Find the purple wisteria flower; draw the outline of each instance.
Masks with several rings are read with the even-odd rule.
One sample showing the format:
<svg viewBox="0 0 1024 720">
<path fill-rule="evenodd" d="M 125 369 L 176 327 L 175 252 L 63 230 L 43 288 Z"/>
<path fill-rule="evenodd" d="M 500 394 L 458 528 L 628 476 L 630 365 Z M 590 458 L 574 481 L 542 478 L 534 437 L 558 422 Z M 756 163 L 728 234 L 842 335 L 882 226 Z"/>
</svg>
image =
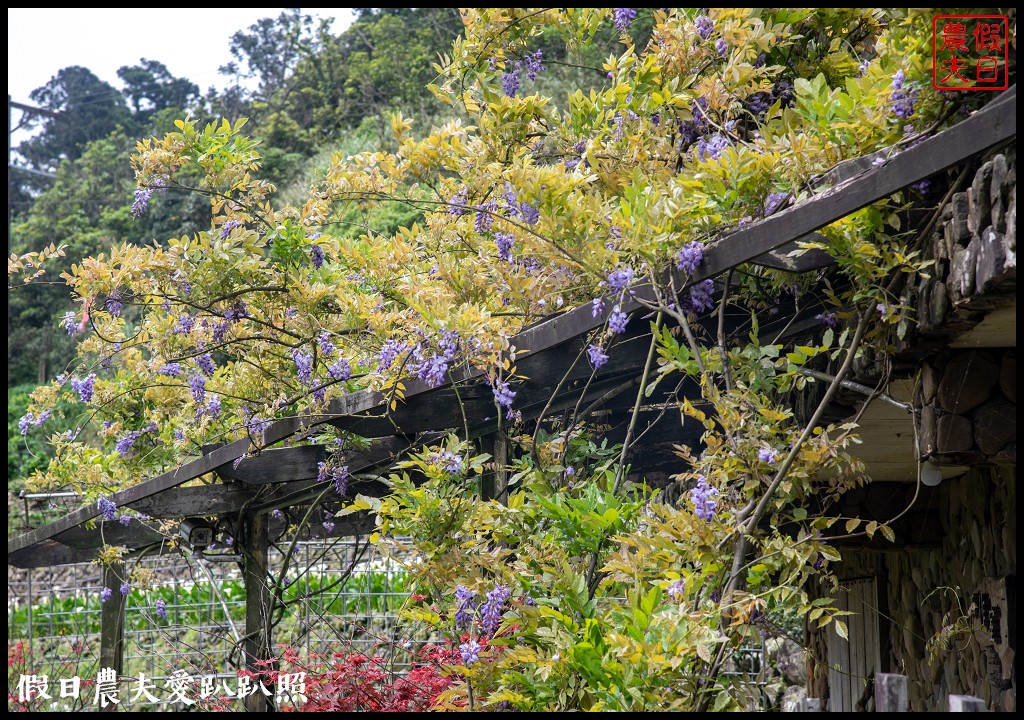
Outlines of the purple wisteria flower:
<svg viewBox="0 0 1024 720">
<path fill-rule="evenodd" d="M 635 8 L 615 8 L 612 10 L 616 29 L 621 34 L 627 32 L 634 20 L 637 13 Z"/>
<path fill-rule="evenodd" d="M 442 385 L 446 379 L 449 367 L 448 359 L 442 355 L 432 355 L 423 362 L 420 366 L 417 372 L 418 378 L 432 388 Z"/>
<path fill-rule="evenodd" d="M 166 604 L 163 599 L 157 599 L 154 605 L 156 614 L 159 618 L 163 620 L 167 620 L 168 616 Z"/>
<path fill-rule="evenodd" d="M 702 39 L 707 40 L 711 35 L 714 29 L 714 23 L 707 15 L 700 15 L 693 21 L 698 34 Z"/>
<path fill-rule="evenodd" d="M 781 192 L 779 193 L 770 193 L 766 199 L 763 214 L 766 217 L 772 215 L 780 209 L 790 197 L 790 193 Z"/>
<path fill-rule="evenodd" d="M 539 50 L 534 53 L 526 56 L 525 61 L 525 70 L 527 79 L 531 81 L 536 80 L 537 76 L 546 69 L 542 61 L 542 51 Z"/>
<path fill-rule="evenodd" d="M 501 81 L 502 90 L 506 97 L 516 97 L 520 86 L 519 63 L 510 71 L 502 72 Z"/>
<path fill-rule="evenodd" d="M 724 38 L 718 38 L 715 43 L 715 49 L 722 57 L 726 57 L 728 52 L 728 44 Z"/>
<path fill-rule="evenodd" d="M 239 322 L 241 319 L 252 316 L 243 300 L 239 299 L 232 303 L 232 304 L 228 309 L 224 311 L 223 316 L 225 320 L 231 323 Z"/>
<path fill-rule="evenodd" d="M 689 274 L 693 274 L 703 259 L 704 244 L 698 241 L 694 241 L 681 248 L 677 256 L 677 268 L 681 271 Z"/>
<path fill-rule="evenodd" d="M 319 245 L 312 245 L 310 249 L 310 259 L 315 269 L 320 269 L 324 263 L 325 257 L 324 249 Z"/>
<path fill-rule="evenodd" d="M 78 392 L 81 402 L 86 403 L 90 402 L 93 397 L 95 388 L 95 384 L 97 377 L 95 372 L 82 379 L 72 378 L 69 383 L 73 391 Z"/>
<path fill-rule="evenodd" d="M 753 93 L 747 97 L 745 104 L 747 109 L 752 115 L 757 116 L 763 115 L 771 107 L 772 101 L 771 95 L 767 92 L 763 91 Z"/>
<path fill-rule="evenodd" d="M 264 420 L 258 416 L 252 416 L 251 420 L 248 420 L 245 426 L 250 433 L 261 442 L 267 429 L 272 425 L 273 421 L 271 420 Z"/>
<path fill-rule="evenodd" d="M 586 161 L 585 154 L 587 146 L 585 140 L 580 140 L 572 146 L 573 155 L 566 157 L 563 161 L 567 169 L 571 171 L 577 168 L 582 161 L 589 167 L 589 163 Z"/>
<path fill-rule="evenodd" d="M 318 465 L 318 472 L 317 481 L 322 482 L 333 481 L 338 495 L 344 496 L 347 491 L 347 487 L 349 479 L 349 469 L 347 465 L 332 465 L 321 461 Z"/>
<path fill-rule="evenodd" d="M 328 373 L 332 379 L 339 381 L 344 381 L 350 379 L 352 375 L 352 370 L 348 362 L 345 358 L 339 358 L 338 360 L 328 366 Z"/>
<path fill-rule="evenodd" d="M 669 585 L 667 589 L 667 593 L 670 598 L 679 599 L 683 598 L 685 591 L 685 583 L 683 579 L 678 579 Z"/>
<path fill-rule="evenodd" d="M 322 525 L 326 533 L 330 533 L 334 531 L 335 527 L 335 523 L 329 520 L 323 522 Z"/>
<path fill-rule="evenodd" d="M 458 333 L 453 330 L 442 330 L 437 343 L 439 349 L 446 360 L 451 361 L 457 354 L 459 346 L 459 342 Z"/>
<path fill-rule="evenodd" d="M 166 191 L 166 181 L 162 178 L 157 178 L 152 180 L 149 186 L 144 188 L 138 188 L 135 192 L 134 201 L 131 210 L 132 215 L 137 218 L 141 216 L 146 210 L 149 202 L 153 194 L 156 190 Z"/>
<path fill-rule="evenodd" d="M 518 194 L 514 187 L 508 182 L 506 182 L 504 192 L 502 193 L 502 197 L 505 201 L 506 205 L 506 210 L 509 216 L 513 218 L 517 216 L 519 207 Z"/>
<path fill-rule="evenodd" d="M 701 138 L 697 144 L 697 150 L 699 158 L 703 161 L 707 159 L 715 160 L 719 158 L 722 154 L 729 146 L 729 140 L 723 135 L 716 132 L 708 139 Z"/>
<path fill-rule="evenodd" d="M 506 263 L 510 263 L 513 261 L 512 250 L 515 238 L 511 233 L 497 232 L 495 235 L 495 241 L 500 260 Z"/>
<path fill-rule="evenodd" d="M 396 339 L 388 339 L 384 344 L 378 354 L 378 366 L 377 371 L 382 372 L 390 368 L 394 363 L 397 358 L 406 348 L 405 343 Z"/>
<path fill-rule="evenodd" d="M 836 328 L 839 324 L 839 322 L 836 313 L 832 312 L 824 312 L 816 315 L 815 318 L 821 324 L 830 328 Z"/>
<path fill-rule="evenodd" d="M 605 307 L 605 303 L 603 297 L 597 297 L 592 300 L 592 317 L 598 317 L 604 311 Z"/>
<path fill-rule="evenodd" d="M 716 488 L 709 486 L 706 479 L 703 475 L 699 475 L 697 485 L 689 493 L 690 499 L 694 506 L 696 514 L 702 519 L 707 520 L 714 519 L 718 502 L 712 499 L 720 493 Z"/>
<path fill-rule="evenodd" d="M 241 221 L 233 219 L 226 222 L 222 227 L 220 236 L 222 240 L 226 240 L 230 235 L 232 230 L 242 226 Z"/>
<path fill-rule="evenodd" d="M 476 604 L 475 600 L 476 592 L 468 587 L 458 584 L 455 594 L 455 599 L 457 606 L 456 612 L 454 617 L 457 628 L 467 628 L 469 627 L 476 609 Z"/>
<path fill-rule="evenodd" d="M 123 597 L 126 597 L 131 591 L 131 585 L 126 582 L 121 584 L 120 588 L 120 592 Z"/>
<path fill-rule="evenodd" d="M 451 475 L 456 476 L 461 475 L 464 469 L 464 460 L 462 456 L 451 452 L 445 449 L 445 451 L 433 453 L 429 461 L 434 465 L 438 466 L 441 470 Z"/>
<path fill-rule="evenodd" d="M 504 381 L 500 381 L 495 383 L 492 389 L 495 399 L 500 407 L 510 408 L 517 393 L 511 389 L 508 382 Z"/>
<path fill-rule="evenodd" d="M 173 329 L 173 334 L 189 334 L 193 329 L 195 321 L 193 317 L 186 313 L 183 313 L 176 323 Z"/>
<path fill-rule="evenodd" d="M 131 453 L 134 444 L 143 433 L 141 430 L 136 430 L 129 432 L 118 440 L 115 447 L 117 453 L 122 457 L 128 457 Z"/>
<path fill-rule="evenodd" d="M 158 375 L 163 375 L 171 377 L 178 377 L 182 371 L 181 364 L 176 362 L 164 364 L 158 371 Z"/>
<path fill-rule="evenodd" d="M 712 309 L 714 306 L 713 296 L 714 288 L 714 282 L 710 278 L 692 286 L 683 301 L 682 306 L 685 311 L 695 314 Z"/>
<path fill-rule="evenodd" d="M 325 356 L 329 356 L 333 354 L 337 347 L 330 341 L 330 333 L 327 331 L 323 331 L 318 337 L 317 341 L 322 354 Z"/>
<path fill-rule="evenodd" d="M 206 405 L 201 412 L 212 419 L 215 419 L 220 415 L 222 404 L 220 397 L 215 395 L 211 397 Z"/>
<path fill-rule="evenodd" d="M 633 280 L 634 276 L 634 270 L 630 267 L 626 267 L 614 270 L 607 277 L 607 283 L 610 290 L 617 293 L 626 289 Z"/>
<path fill-rule="evenodd" d="M 349 470 L 347 464 L 336 468 L 334 472 L 334 480 L 336 493 L 341 496 L 346 495 L 349 476 Z"/>
<path fill-rule="evenodd" d="M 608 319 L 608 326 L 611 331 L 616 334 L 620 334 L 624 332 L 629 321 L 628 315 L 620 309 L 620 305 L 615 305 Z"/>
<path fill-rule="evenodd" d="M 511 594 L 511 590 L 507 586 L 501 585 L 497 585 L 494 589 L 487 594 L 487 600 L 481 607 L 481 628 L 486 635 L 492 635 L 497 629 L 500 624 L 505 604 Z"/>
<path fill-rule="evenodd" d="M 134 200 L 131 209 L 131 214 L 136 218 L 141 217 L 144 213 L 153 194 L 153 189 L 149 188 L 139 188 L 135 191 Z"/>
<path fill-rule="evenodd" d="M 310 384 L 313 358 L 312 353 L 302 348 L 293 348 L 291 352 L 296 368 L 298 379 L 304 385 Z"/>
<path fill-rule="evenodd" d="M 100 596 L 101 602 L 104 603 L 108 601 L 112 597 L 113 593 L 112 589 L 108 587 L 104 587 L 101 591 Z"/>
<path fill-rule="evenodd" d="M 524 221 L 529 225 L 534 225 L 538 223 L 540 218 L 540 211 L 532 205 L 524 201 L 519 205 L 519 212 Z"/>
<path fill-rule="evenodd" d="M 595 370 L 598 370 L 607 363 L 609 356 L 603 352 L 600 347 L 592 344 L 590 344 L 587 349 L 588 358 Z"/>
<path fill-rule="evenodd" d="M 914 113 L 914 108 L 916 101 L 917 91 L 912 89 L 905 89 L 904 85 L 906 78 L 906 74 L 901 68 L 893 75 L 891 86 L 893 91 L 890 96 L 891 108 L 891 113 L 898 118 L 907 119 L 911 117 Z"/>
<path fill-rule="evenodd" d="M 183 294 L 190 294 L 192 291 L 192 286 L 187 277 L 181 270 L 176 270 L 171 279 L 180 289 Z"/>
<path fill-rule="evenodd" d="M 126 527 L 130 525 L 132 516 L 127 514 L 122 514 L 118 519 L 118 521 L 121 525 Z"/>
<path fill-rule="evenodd" d="M 778 452 L 772 448 L 760 448 L 758 452 L 758 459 L 762 462 L 772 464 L 778 459 Z"/>
<path fill-rule="evenodd" d="M 206 377 L 212 377 L 216 368 L 215 364 L 210 353 L 205 353 L 196 357 L 195 361 L 198 368 Z"/>
<path fill-rule="evenodd" d="M 460 645 L 460 654 L 465 665 L 469 666 L 475 663 L 479 660 L 479 653 L 482 648 L 480 644 L 475 640 L 471 640 Z"/>
<path fill-rule="evenodd" d="M 188 377 L 188 382 L 194 401 L 197 405 L 201 405 L 205 404 L 205 389 L 206 379 L 202 374 L 193 373 Z"/>
<path fill-rule="evenodd" d="M 31 426 L 38 427 L 47 421 L 51 416 L 51 410 L 45 410 L 40 413 L 38 417 L 35 417 L 33 413 L 29 412 L 19 420 L 19 429 L 21 435 L 27 435 L 28 427 Z"/>
<path fill-rule="evenodd" d="M 79 327 L 74 311 L 67 311 L 62 319 L 61 323 L 69 336 L 73 336 L 78 333 Z"/>
<path fill-rule="evenodd" d="M 116 517 L 116 511 L 117 507 L 115 503 L 106 498 L 99 498 L 97 505 L 105 521 L 114 521 Z"/>
<path fill-rule="evenodd" d="M 460 206 L 466 205 L 468 198 L 468 188 L 464 184 L 449 200 L 448 214 L 458 216 L 465 214 L 467 210 Z"/>
<path fill-rule="evenodd" d="M 493 215 L 498 209 L 496 202 L 492 200 L 479 206 L 474 219 L 474 225 L 476 232 L 482 234 L 491 231 L 494 219 Z"/>
</svg>

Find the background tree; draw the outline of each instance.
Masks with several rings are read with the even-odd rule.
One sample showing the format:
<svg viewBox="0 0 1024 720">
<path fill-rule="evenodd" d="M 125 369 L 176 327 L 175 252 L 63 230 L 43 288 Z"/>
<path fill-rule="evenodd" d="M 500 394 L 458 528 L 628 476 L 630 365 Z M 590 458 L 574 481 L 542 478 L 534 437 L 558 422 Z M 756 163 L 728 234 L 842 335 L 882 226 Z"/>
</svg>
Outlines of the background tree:
<svg viewBox="0 0 1024 720">
<path fill-rule="evenodd" d="M 18 152 L 34 169 L 53 171 L 61 159 L 75 160 L 83 153 L 90 142 L 107 136 L 119 126 L 130 128 L 132 123 L 131 114 L 120 92 L 84 67 L 72 66 L 61 70 L 44 86 L 30 93 L 30 98 L 42 107 L 55 112 L 57 116 L 41 116 L 42 132 L 19 145 Z"/>
<path fill-rule="evenodd" d="M 174 77 L 163 63 L 142 58 L 137 66 L 122 66 L 116 73 L 124 85 L 123 94 L 130 104 L 137 121 L 145 123 L 155 112 L 166 109 L 176 109 L 179 115 L 190 108 L 199 96 L 199 87 L 187 79 Z"/>
</svg>

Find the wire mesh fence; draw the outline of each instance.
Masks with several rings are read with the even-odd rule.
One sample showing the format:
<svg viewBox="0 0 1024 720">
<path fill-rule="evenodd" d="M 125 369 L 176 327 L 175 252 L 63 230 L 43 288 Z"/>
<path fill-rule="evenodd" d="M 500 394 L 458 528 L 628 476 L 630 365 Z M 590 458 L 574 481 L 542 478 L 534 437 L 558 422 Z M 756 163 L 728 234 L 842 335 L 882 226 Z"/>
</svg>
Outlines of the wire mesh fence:
<svg viewBox="0 0 1024 720">
<path fill-rule="evenodd" d="M 218 563 L 178 553 L 142 558 L 131 568 L 135 577 L 148 579 L 144 587 L 128 588 L 124 618 L 123 676 L 118 697 L 120 709 L 143 709 L 169 704 L 185 710 L 187 702 L 173 691 L 176 681 L 186 676 L 199 697 L 205 688 L 211 698 L 238 697 L 237 669 L 245 665 L 242 647 L 247 630 L 244 578 L 237 556 L 220 556 Z M 402 561 L 384 555 L 362 538 L 300 541 L 292 548 L 270 548 L 268 586 L 273 591 L 272 578 L 279 578 L 288 554 L 288 568 L 280 582 L 278 610 L 271 619 L 273 643 L 295 651 L 302 658 L 329 658 L 338 653 L 383 657 L 392 673 L 403 673 L 417 648 L 432 639 L 401 635 L 398 613 L 408 597 L 407 575 Z M 56 710 L 94 707 L 98 685 L 103 578 L 101 569 L 93 564 L 77 564 L 8 574 L 9 706 L 27 677 L 35 677 L 52 700 L 36 694 L 36 699 Z M 69 689 L 75 677 L 81 682 L 77 699 Z M 59 697 L 66 684 L 68 696 Z"/>
</svg>

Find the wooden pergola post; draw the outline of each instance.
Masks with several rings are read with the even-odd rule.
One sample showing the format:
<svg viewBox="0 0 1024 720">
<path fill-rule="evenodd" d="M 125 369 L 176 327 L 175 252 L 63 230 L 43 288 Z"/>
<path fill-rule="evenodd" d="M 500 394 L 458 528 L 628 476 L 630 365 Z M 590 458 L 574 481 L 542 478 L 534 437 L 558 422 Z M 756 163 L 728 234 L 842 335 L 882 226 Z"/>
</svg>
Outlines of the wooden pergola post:
<svg viewBox="0 0 1024 720">
<path fill-rule="evenodd" d="M 270 657 L 269 623 L 270 595 L 267 585 L 268 561 L 267 517 L 262 514 L 249 514 L 243 517 L 241 546 L 244 562 L 244 582 L 246 602 L 245 633 L 243 646 L 246 669 L 255 674 L 268 668 L 260 663 Z M 256 691 L 244 699 L 246 711 L 265 712 L 268 708 L 268 698 L 258 685 Z"/>
<path fill-rule="evenodd" d="M 499 430 L 487 436 L 484 441 L 485 448 L 491 452 L 494 469 L 493 474 L 489 476 L 485 475 L 481 481 L 481 495 L 484 500 L 496 499 L 503 504 L 507 504 L 508 472 L 507 464 L 508 446 L 508 439 L 503 430 Z M 486 448 L 489 443 L 490 447 Z"/>
<path fill-rule="evenodd" d="M 116 561 L 105 567 L 103 573 L 103 586 L 112 590 L 110 597 L 101 607 L 100 654 L 100 669 L 112 668 L 119 680 L 123 674 L 123 629 L 126 601 L 126 596 L 122 595 L 120 588 L 125 579 L 125 564 L 121 561 Z M 119 705 L 111 703 L 98 709 L 102 712 L 116 712 Z"/>
</svg>

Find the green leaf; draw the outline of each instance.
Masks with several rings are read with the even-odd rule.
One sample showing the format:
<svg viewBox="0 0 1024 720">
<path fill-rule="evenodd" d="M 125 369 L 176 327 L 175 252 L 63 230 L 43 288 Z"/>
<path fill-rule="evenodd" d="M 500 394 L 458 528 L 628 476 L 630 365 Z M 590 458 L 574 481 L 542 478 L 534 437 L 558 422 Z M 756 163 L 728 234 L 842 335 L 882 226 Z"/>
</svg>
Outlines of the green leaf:
<svg viewBox="0 0 1024 720">
<path fill-rule="evenodd" d="M 848 641 L 849 639 L 848 630 L 847 626 L 844 622 L 839 620 L 835 620 L 835 628 L 838 635 L 844 639 Z"/>
</svg>

